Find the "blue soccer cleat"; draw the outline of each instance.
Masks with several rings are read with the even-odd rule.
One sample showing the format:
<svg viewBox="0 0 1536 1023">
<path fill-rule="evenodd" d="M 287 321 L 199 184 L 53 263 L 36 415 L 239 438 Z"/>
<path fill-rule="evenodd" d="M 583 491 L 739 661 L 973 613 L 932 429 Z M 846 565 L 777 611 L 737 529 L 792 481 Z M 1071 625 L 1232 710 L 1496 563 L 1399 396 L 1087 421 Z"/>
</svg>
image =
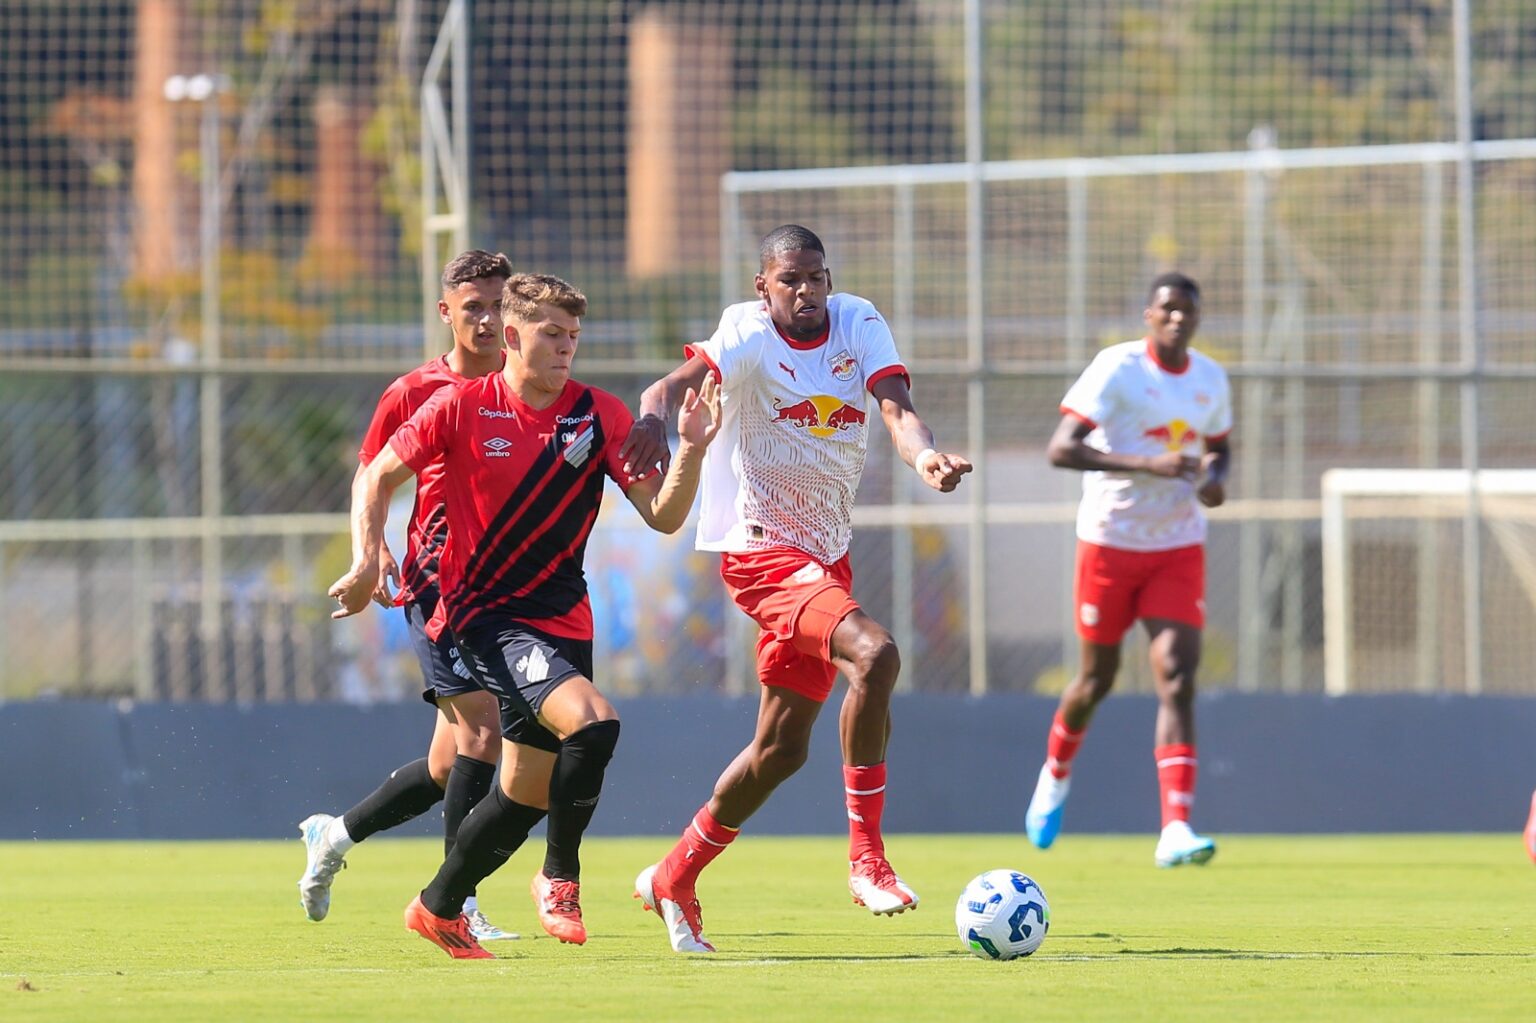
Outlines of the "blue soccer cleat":
<svg viewBox="0 0 1536 1023">
<path fill-rule="evenodd" d="M 1155 860 L 1158 867 L 1168 868 L 1186 865 L 1204 865 L 1215 855 L 1216 847 L 1212 839 L 1194 833 L 1187 822 L 1175 820 L 1164 826 L 1155 851 Z"/>
<path fill-rule="evenodd" d="M 1042 850 L 1048 849 L 1054 842 L 1061 828 L 1065 803 L 1070 789 L 1070 777 L 1058 778 L 1053 775 L 1048 766 L 1042 766 L 1035 791 L 1026 813 L 1025 824 L 1027 837 L 1034 846 Z"/>
</svg>

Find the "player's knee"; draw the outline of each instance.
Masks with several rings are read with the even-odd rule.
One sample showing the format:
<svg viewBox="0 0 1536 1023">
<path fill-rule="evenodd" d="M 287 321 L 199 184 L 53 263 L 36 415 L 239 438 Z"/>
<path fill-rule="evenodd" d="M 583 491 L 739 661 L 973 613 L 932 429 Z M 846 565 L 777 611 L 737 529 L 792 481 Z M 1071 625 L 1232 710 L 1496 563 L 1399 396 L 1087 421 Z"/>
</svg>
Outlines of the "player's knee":
<svg viewBox="0 0 1536 1023">
<path fill-rule="evenodd" d="M 809 736 L 779 736 L 762 745 L 757 754 L 757 773 L 762 777 L 778 781 L 793 775 L 807 761 L 809 754 Z"/>
<path fill-rule="evenodd" d="M 1114 667 L 1105 667 L 1101 666 L 1095 669 L 1085 669 L 1074 682 L 1074 687 L 1077 691 L 1078 696 L 1091 704 L 1096 704 L 1104 699 L 1113 688 L 1117 672 Z"/>
<path fill-rule="evenodd" d="M 458 736 L 457 749 L 458 755 L 489 763 L 495 763 L 499 757 L 502 739 L 498 728 L 490 729 L 470 729 Z"/>
<path fill-rule="evenodd" d="M 567 736 L 562 743 L 563 749 L 577 755 L 584 761 L 604 768 L 611 759 L 616 747 L 620 732 L 620 723 L 616 718 L 593 723 Z"/>
<path fill-rule="evenodd" d="M 893 637 L 885 629 L 871 631 L 861 636 L 848 658 L 853 668 L 850 678 L 850 684 L 888 691 L 893 688 L 901 667 L 900 653 Z"/>
<path fill-rule="evenodd" d="M 1161 683 L 1159 691 L 1164 701 L 1172 705 L 1183 707 L 1192 705 L 1195 694 L 1195 681 L 1193 665 L 1169 657 L 1158 666 Z"/>
</svg>

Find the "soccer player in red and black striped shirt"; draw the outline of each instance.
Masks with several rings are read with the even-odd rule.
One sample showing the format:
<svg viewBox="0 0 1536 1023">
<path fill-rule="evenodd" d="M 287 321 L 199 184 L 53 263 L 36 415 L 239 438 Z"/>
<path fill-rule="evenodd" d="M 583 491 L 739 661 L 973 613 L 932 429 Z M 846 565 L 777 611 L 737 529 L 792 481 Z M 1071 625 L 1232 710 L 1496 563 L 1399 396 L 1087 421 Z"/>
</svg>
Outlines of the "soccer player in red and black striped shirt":
<svg viewBox="0 0 1536 1023">
<path fill-rule="evenodd" d="M 378 577 L 381 528 L 389 493 L 409 476 L 440 459 L 445 468 L 448 539 L 440 560 L 442 599 L 429 631 L 450 628 L 475 679 L 500 699 L 504 765 L 501 784 L 470 813 L 435 880 L 406 909 L 406 924 L 456 958 L 489 957 L 469 932 L 460 911 L 466 894 L 511 856 L 543 813 L 535 802 L 548 798 L 546 862 L 532 883 L 542 925 L 562 942 L 585 942 L 579 904 L 579 842 L 592 816 L 619 733 L 618 714 L 592 683 L 592 615 L 582 568 L 585 545 L 600 506 L 606 476 L 616 481 L 650 527 L 669 534 L 682 527 L 694 497 L 703 453 L 719 428 L 719 398 L 713 381 L 686 395 L 678 413 L 679 453 L 666 474 L 637 479 L 619 455 L 634 420 L 621 400 L 569 377 L 587 299 L 569 284 L 549 275 L 517 274 L 508 280 L 503 297 L 507 359 L 503 371 L 439 393 L 397 432 L 353 488 L 354 566 L 329 591 L 341 605 L 337 618 L 363 609 Z"/>
<path fill-rule="evenodd" d="M 424 678 L 423 698 L 437 708 L 437 720 L 427 756 L 397 768 L 378 788 L 342 815 L 313 814 L 299 825 L 307 850 L 307 868 L 299 883 L 302 903 L 310 920 L 323 920 L 329 911 L 331 883 L 353 844 L 412 819 L 443 801 L 445 850 L 452 851 L 460 822 L 492 788 L 500 748 L 498 699 L 479 685 L 464 666 L 450 632 L 429 638 L 425 626 L 437 610 L 439 560 L 447 532 L 444 465 L 439 459 L 423 467 L 419 475 L 403 561 L 398 566 L 386 546 L 380 547 L 380 574 L 371 597 L 383 608 L 402 607 Z M 397 430 L 436 393 L 500 370 L 504 362 L 502 291 L 513 270 L 507 256 L 476 249 L 459 254 L 443 268 L 438 314 L 452 329 L 452 350 L 395 379 L 381 396 L 361 446 L 355 483 Z M 478 938 L 516 937 L 487 922 L 471 895 L 464 910 Z"/>
</svg>

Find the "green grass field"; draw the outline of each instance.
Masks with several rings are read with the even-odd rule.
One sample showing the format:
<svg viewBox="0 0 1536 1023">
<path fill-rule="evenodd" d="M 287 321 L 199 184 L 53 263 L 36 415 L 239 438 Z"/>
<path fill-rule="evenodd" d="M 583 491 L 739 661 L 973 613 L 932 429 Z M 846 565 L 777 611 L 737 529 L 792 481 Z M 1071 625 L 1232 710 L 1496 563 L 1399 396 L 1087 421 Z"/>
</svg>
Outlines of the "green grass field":
<svg viewBox="0 0 1536 1023">
<path fill-rule="evenodd" d="M 630 898 L 633 875 L 669 847 L 662 839 L 593 840 L 585 849 L 584 909 L 591 937 L 585 947 L 563 946 L 539 932 L 525 887 L 539 856 L 530 846 L 481 888 L 482 905 L 494 921 L 525 936 L 490 945 L 498 961 L 455 962 L 401 926 L 401 909 L 435 871 L 441 846 L 431 841 L 375 839 L 353 852 L 335 887 L 331 917 L 320 925 L 305 921 L 293 886 L 304 860 L 300 842 L 0 844 L 0 1020 L 350 1020 L 405 1019 L 711 1020 L 1536 1019 L 1536 870 L 1511 836 L 1227 837 L 1211 866 L 1160 872 L 1151 863 L 1153 837 L 1065 837 L 1046 855 L 1009 836 L 897 836 L 889 843 L 894 862 L 925 900 L 915 913 L 874 919 L 847 898 L 840 839 L 748 837 L 706 872 L 701 897 L 716 956 L 672 955 L 659 923 Z M 955 899 L 971 875 L 1000 865 L 1036 876 L 1051 902 L 1053 929 L 1035 957 L 1006 964 L 977 960 L 961 948 L 951 924 Z"/>
</svg>

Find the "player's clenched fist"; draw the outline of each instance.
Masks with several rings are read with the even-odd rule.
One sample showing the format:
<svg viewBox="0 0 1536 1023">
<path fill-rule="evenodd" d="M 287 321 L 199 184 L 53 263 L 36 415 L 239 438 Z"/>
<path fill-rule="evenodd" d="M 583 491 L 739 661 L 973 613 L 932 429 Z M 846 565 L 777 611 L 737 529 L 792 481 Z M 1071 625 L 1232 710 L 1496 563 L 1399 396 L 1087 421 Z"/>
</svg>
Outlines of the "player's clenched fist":
<svg viewBox="0 0 1536 1023">
<path fill-rule="evenodd" d="M 932 488 L 946 493 L 955 490 L 963 475 L 973 470 L 973 465 L 969 460 L 960 455 L 929 451 L 920 455 L 916 469 L 923 481 Z"/>
</svg>

